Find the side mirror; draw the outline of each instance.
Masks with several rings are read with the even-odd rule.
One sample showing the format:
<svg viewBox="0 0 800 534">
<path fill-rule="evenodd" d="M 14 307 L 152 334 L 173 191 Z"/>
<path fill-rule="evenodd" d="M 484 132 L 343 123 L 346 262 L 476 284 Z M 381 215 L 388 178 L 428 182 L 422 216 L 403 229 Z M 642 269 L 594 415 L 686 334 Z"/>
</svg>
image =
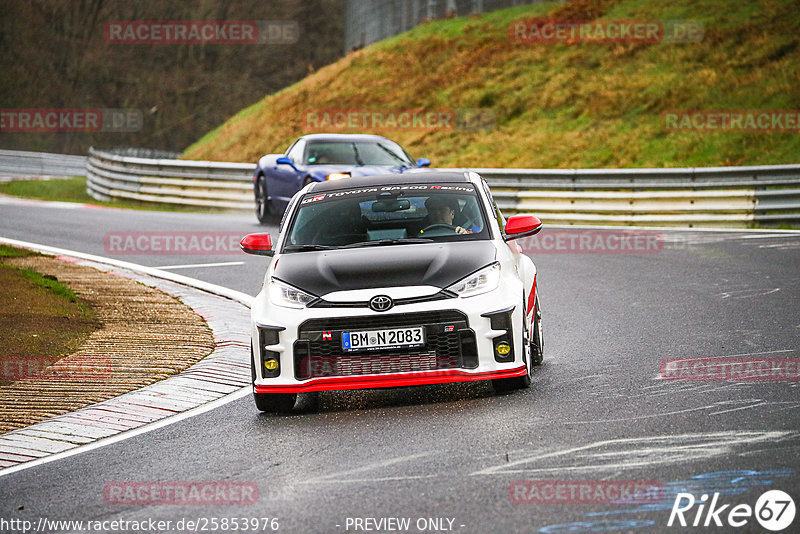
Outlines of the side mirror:
<svg viewBox="0 0 800 534">
<path fill-rule="evenodd" d="M 267 233 L 262 234 L 249 234 L 242 239 L 240 243 L 241 248 L 245 253 L 266 256 L 273 256 L 274 252 L 271 247 L 271 236 Z"/>
<path fill-rule="evenodd" d="M 427 167 L 431 166 L 431 162 L 429 159 L 425 158 L 418 158 L 417 160 L 417 164 L 418 168 Z"/>
<path fill-rule="evenodd" d="M 542 221 L 538 217 L 531 215 L 516 215 L 509 218 L 505 227 L 505 233 L 503 237 L 504 241 L 508 241 L 536 234 L 540 231 L 543 225 Z"/>
<path fill-rule="evenodd" d="M 284 156 L 281 156 L 276 159 L 276 164 L 283 165 L 281 164 L 290 165 L 293 169 L 297 170 L 292 159 L 288 157 Z"/>
</svg>

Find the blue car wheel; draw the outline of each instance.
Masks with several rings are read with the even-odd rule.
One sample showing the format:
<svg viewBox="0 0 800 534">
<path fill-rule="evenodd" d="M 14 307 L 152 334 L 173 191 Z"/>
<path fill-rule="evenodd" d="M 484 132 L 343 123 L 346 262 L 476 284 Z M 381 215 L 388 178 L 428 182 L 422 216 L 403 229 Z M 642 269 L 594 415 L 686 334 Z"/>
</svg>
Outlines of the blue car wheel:
<svg viewBox="0 0 800 534">
<path fill-rule="evenodd" d="M 255 185 L 255 209 L 257 218 L 261 224 L 266 224 L 270 222 L 273 222 L 276 217 L 275 211 L 269 198 L 266 182 L 263 176 L 259 176 Z"/>
</svg>

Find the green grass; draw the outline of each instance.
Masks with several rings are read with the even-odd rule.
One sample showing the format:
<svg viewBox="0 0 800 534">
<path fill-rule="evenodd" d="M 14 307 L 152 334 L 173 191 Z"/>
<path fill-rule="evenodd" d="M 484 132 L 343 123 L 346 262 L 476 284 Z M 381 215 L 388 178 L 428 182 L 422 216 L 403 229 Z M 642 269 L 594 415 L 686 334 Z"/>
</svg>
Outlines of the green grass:
<svg viewBox="0 0 800 534">
<path fill-rule="evenodd" d="M 36 255 L 39 254 L 31 250 L 23 249 L 4 244 L 0 244 L 0 258 L 5 258 L 24 257 L 32 255 Z"/>
<path fill-rule="evenodd" d="M 67 286 L 59 282 L 55 277 L 43 275 L 31 269 L 23 268 L 18 269 L 23 275 L 24 277 L 38 286 L 49 290 L 54 294 L 71 302 L 76 302 L 77 298 L 74 292 Z"/>
<path fill-rule="evenodd" d="M 97 202 L 86 193 L 86 179 L 82 177 L 72 177 L 74 178 L 43 180 L 17 180 L 0 184 L 0 193 L 9 195 L 50 201 Z"/>
<path fill-rule="evenodd" d="M 2 263 L 2 258 L 15 258 L 33 256 L 41 256 L 41 254 L 31 250 L 19 248 L 4 244 L 0 244 L 0 267 L 13 269 L 18 272 L 26 279 L 35 285 L 45 289 L 60 298 L 72 303 L 76 303 L 85 317 L 92 319 L 93 315 L 83 303 L 79 301 L 74 292 L 66 285 L 58 281 L 55 277 L 48 275 L 43 275 L 32 269 L 25 268 L 8 265 Z"/>
<path fill-rule="evenodd" d="M 39 180 L 20 180 L 0 184 L 0 194 L 39 200 L 84 203 L 108 207 L 153 211 L 188 212 L 222 213 L 228 210 L 165 204 L 156 204 L 124 199 L 109 202 L 96 200 L 86 192 L 86 177 L 74 177 L 65 179 Z"/>
<path fill-rule="evenodd" d="M 12 367 L 24 361 L 47 365 L 77 350 L 99 325 L 94 312 L 67 286 L 52 276 L 42 274 L 34 270 L 7 263 L 10 259 L 34 255 L 38 253 L 5 245 L 0 245 L 0 284 L 4 288 L 0 293 L 0 342 L 4 348 L 0 355 L 0 366 L 7 362 Z M 14 377 L 5 373 L 6 367 L 0 375 L 0 387 L 11 383 Z"/>
<path fill-rule="evenodd" d="M 73 291 L 67 286 L 60 282 L 54 277 L 47 275 L 43 275 L 31 269 L 23 268 L 18 268 L 18 271 L 28 280 L 37 286 L 49 290 L 52 294 L 69 302 L 74 303 L 77 308 L 83 317 L 87 319 L 92 319 L 96 316 L 83 302 L 79 300 Z"/>
<path fill-rule="evenodd" d="M 796 133 L 713 133 L 664 131 L 661 115 L 666 110 L 775 109 L 800 110 L 800 20 L 797 0 L 753 0 L 741 3 L 724 0 L 676 0 L 668 3 L 645 0 L 588 0 L 564 3 L 548 2 L 419 25 L 406 33 L 366 47 L 243 110 L 185 150 L 184 158 L 252 162 L 265 153 L 282 152 L 295 138 L 306 133 L 304 113 L 329 109 L 429 109 L 486 108 L 494 114 L 497 125 L 488 131 L 375 131 L 401 142 L 414 157 L 429 157 L 439 167 L 627 168 L 779 164 L 800 162 L 800 136 Z M 696 21 L 704 26 L 703 41 L 692 43 L 512 43 L 508 34 L 510 22 L 537 17 L 565 20 L 628 19 Z"/>
</svg>

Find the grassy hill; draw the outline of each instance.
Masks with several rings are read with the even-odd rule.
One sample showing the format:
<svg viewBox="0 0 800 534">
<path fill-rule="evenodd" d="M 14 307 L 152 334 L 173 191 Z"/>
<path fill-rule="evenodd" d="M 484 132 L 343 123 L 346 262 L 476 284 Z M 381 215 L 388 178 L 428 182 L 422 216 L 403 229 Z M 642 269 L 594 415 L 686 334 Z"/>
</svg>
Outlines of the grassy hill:
<svg viewBox="0 0 800 534">
<path fill-rule="evenodd" d="M 662 167 L 800 163 L 800 133 L 667 131 L 661 114 L 670 110 L 800 110 L 800 2 L 796 0 L 592 0 L 543 3 L 494 12 L 483 16 L 435 21 L 358 51 L 243 110 L 187 149 L 184 158 L 252 162 L 265 153 L 281 152 L 298 136 L 307 132 L 307 114 L 332 109 L 378 110 L 483 108 L 494 117 L 494 126 L 480 131 L 399 129 L 375 131 L 401 142 L 414 157 L 429 157 L 435 166 L 567 168 Z M 703 25 L 704 33 L 700 42 L 635 42 L 525 43 L 509 38 L 509 25 L 515 21 L 540 17 L 558 20 L 682 20 Z"/>
</svg>

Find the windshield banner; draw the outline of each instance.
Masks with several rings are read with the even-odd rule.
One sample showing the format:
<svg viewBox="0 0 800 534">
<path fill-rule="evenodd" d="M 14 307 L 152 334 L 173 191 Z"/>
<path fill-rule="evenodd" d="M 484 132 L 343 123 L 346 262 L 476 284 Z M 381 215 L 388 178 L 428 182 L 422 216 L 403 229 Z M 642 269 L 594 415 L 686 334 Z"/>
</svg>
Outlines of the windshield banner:
<svg viewBox="0 0 800 534">
<path fill-rule="evenodd" d="M 401 195 L 407 192 L 414 193 L 421 192 L 426 195 L 433 193 L 474 193 L 474 187 L 470 184 L 449 185 L 417 184 L 408 184 L 406 185 L 392 185 L 350 189 L 316 194 L 308 194 L 301 200 L 301 204 L 308 204 L 316 202 L 333 200 L 365 195 L 378 195 L 385 192 L 396 192 Z"/>
</svg>

